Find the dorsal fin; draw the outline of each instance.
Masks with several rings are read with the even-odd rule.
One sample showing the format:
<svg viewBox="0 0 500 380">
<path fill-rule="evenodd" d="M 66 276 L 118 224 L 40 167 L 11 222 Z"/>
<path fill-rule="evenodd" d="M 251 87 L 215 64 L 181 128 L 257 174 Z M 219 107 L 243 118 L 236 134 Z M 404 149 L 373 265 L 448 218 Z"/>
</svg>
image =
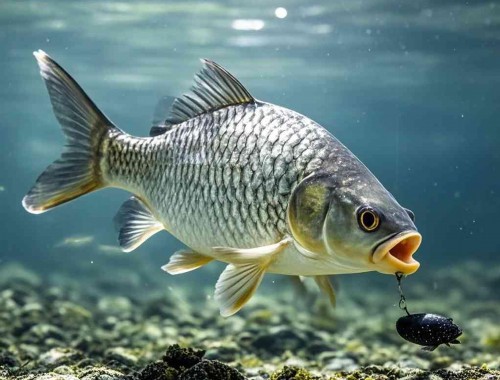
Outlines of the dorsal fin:
<svg viewBox="0 0 500 380">
<path fill-rule="evenodd" d="M 215 62 L 208 60 L 202 59 L 203 67 L 195 76 L 195 82 L 189 92 L 175 99 L 170 114 L 163 124 L 153 126 L 150 134 L 157 135 L 161 133 L 163 125 L 165 132 L 170 129 L 172 125 L 178 124 L 204 113 L 209 112 L 232 105 L 242 104 L 254 102 L 255 100 L 252 96 L 238 80 L 226 70 Z"/>
</svg>

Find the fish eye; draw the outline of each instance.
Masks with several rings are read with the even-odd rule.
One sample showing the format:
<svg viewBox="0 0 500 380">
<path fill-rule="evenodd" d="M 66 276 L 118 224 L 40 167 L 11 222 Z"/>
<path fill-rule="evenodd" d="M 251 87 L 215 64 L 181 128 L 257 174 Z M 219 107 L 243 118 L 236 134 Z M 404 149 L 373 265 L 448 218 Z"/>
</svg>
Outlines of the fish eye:
<svg viewBox="0 0 500 380">
<path fill-rule="evenodd" d="M 362 207 L 358 212 L 358 223 L 361 229 L 367 232 L 372 232 L 378 229 L 380 222 L 380 217 L 378 213 L 373 209 L 369 207 Z"/>
<path fill-rule="evenodd" d="M 414 212 L 410 210 L 405 208 L 405 210 L 408 215 L 413 222 L 415 221 L 415 216 Z"/>
</svg>

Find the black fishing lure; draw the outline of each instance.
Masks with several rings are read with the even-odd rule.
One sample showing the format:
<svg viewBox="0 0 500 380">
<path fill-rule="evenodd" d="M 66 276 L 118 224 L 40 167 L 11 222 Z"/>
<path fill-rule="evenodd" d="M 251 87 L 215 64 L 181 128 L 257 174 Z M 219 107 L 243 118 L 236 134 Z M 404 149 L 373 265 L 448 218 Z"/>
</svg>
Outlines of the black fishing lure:
<svg viewBox="0 0 500 380">
<path fill-rule="evenodd" d="M 421 313 L 419 314 L 412 314 L 399 318 L 396 324 L 397 331 L 402 338 L 413 343 L 424 346 L 424 350 L 432 351 L 442 344 L 448 345 L 461 343 L 456 339 L 462 334 L 462 330 L 454 323 L 452 319 L 442 316 L 434 314 Z"/>
<path fill-rule="evenodd" d="M 424 346 L 423 349 L 429 351 L 435 350 L 439 345 L 444 344 L 448 345 L 460 343 L 457 338 L 462 334 L 462 330 L 454 323 L 452 319 L 439 315 L 426 313 L 410 314 L 406 305 L 406 300 L 401 288 L 401 281 L 402 275 L 398 273 L 396 275 L 401 298 L 399 305 L 401 309 L 405 310 L 408 315 L 399 318 L 396 324 L 396 329 L 399 335 L 404 339 L 413 343 Z"/>
</svg>

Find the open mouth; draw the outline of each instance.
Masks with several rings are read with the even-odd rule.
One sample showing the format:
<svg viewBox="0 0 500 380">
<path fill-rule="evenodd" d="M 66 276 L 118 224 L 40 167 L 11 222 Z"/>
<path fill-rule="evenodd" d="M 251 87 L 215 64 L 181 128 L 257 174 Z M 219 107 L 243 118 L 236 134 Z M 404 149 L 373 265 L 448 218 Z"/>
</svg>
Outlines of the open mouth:
<svg viewBox="0 0 500 380">
<path fill-rule="evenodd" d="M 372 257 L 372 262 L 377 265 L 380 272 L 392 274 L 399 272 L 406 274 L 414 273 L 420 266 L 419 262 L 414 259 L 413 255 L 420 245 L 422 238 L 418 232 L 414 231 L 403 232 L 393 237 L 379 245 L 376 249 Z"/>
</svg>

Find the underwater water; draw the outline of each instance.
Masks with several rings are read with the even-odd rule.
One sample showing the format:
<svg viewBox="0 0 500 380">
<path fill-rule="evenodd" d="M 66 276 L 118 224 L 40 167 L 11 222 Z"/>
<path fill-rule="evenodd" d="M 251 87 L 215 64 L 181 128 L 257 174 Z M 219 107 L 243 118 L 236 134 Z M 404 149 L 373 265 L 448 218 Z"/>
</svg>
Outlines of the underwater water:
<svg viewBox="0 0 500 380">
<path fill-rule="evenodd" d="M 242 375 L 211 368 L 198 378 L 306 379 L 311 378 L 421 378 L 425 376 L 493 379 L 500 376 L 500 247 L 497 236 L 500 207 L 500 4 L 493 1 L 281 1 L 14 1 L 0 1 L 0 106 L 1 111 L 0 187 L 1 219 L 0 284 L 0 377 L 85 379 L 138 377 L 143 379 L 164 378 L 194 378 L 166 360 L 156 376 L 140 369 L 160 358 L 171 344 L 206 350 L 205 359 L 217 359 L 237 369 Z M 423 242 L 415 256 L 422 267 L 402 282 L 410 311 L 436 313 L 451 317 L 463 329 L 462 344 L 426 352 L 399 337 L 394 324 L 405 313 L 398 308 L 399 295 L 395 278 L 377 273 L 334 276 L 338 304 L 334 310 L 309 282 L 301 285 L 284 276 L 268 275 L 248 305 L 234 317 L 222 318 L 213 299 L 213 287 L 224 266 L 216 263 L 183 275 L 171 276 L 159 269 L 183 244 L 165 231 L 155 235 L 131 254 L 120 252 L 112 218 L 129 194 L 113 188 L 94 193 L 41 215 L 28 214 L 20 202 L 44 168 L 59 157 L 64 140 L 32 52 L 43 49 L 70 72 L 99 108 L 120 128 L 133 135 L 148 136 L 157 100 L 186 92 L 201 65 L 199 58 L 210 58 L 230 70 L 256 98 L 290 108 L 317 121 L 348 147 L 377 177 L 402 205 L 414 211 Z M 293 367 L 278 373 L 285 365 Z"/>
</svg>

